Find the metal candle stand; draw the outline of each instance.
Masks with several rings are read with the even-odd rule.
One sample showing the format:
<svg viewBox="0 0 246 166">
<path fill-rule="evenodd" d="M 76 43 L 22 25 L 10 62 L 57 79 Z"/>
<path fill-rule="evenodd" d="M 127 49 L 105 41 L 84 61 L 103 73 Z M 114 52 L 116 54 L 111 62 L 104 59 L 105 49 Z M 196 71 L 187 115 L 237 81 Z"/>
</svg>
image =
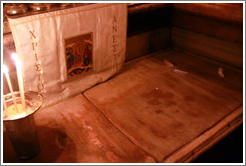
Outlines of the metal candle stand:
<svg viewBox="0 0 246 166">
<path fill-rule="evenodd" d="M 26 108 L 30 110 L 26 113 L 26 115 L 14 118 L 14 117 L 7 118 L 7 116 L 4 116 L 3 120 L 4 126 L 5 126 L 7 135 L 8 135 L 18 159 L 30 159 L 36 156 L 40 152 L 40 148 L 37 130 L 34 119 L 34 113 L 41 107 L 42 103 L 42 97 L 36 93 L 34 92 L 28 92 L 24 94 L 29 103 Z M 11 104 L 12 100 L 13 100 L 10 94 L 8 94 L 3 97 L 7 98 L 6 103 L 7 105 Z M 20 101 L 20 94 L 17 92 L 15 92 L 15 99 Z"/>
</svg>

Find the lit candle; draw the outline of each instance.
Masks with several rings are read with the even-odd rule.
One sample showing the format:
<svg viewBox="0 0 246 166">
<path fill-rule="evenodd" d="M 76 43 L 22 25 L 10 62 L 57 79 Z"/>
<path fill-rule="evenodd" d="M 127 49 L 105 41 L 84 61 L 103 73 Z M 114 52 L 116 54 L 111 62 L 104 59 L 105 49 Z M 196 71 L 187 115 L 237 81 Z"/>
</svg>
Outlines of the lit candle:
<svg viewBox="0 0 246 166">
<path fill-rule="evenodd" d="M 3 71 L 6 77 L 9 88 L 12 96 L 13 102 L 15 106 L 17 112 L 18 112 L 18 108 L 17 105 L 13 91 L 12 85 L 10 79 L 8 72 L 8 68 L 4 65 L 3 66 Z"/>
<path fill-rule="evenodd" d="M 19 59 L 17 54 L 13 53 L 12 56 L 13 60 L 14 59 L 16 66 L 17 75 L 19 88 L 20 92 L 22 107 L 22 108 L 24 111 L 26 107 L 25 100 L 24 90 L 23 81 L 22 73 L 21 62 Z"/>
</svg>

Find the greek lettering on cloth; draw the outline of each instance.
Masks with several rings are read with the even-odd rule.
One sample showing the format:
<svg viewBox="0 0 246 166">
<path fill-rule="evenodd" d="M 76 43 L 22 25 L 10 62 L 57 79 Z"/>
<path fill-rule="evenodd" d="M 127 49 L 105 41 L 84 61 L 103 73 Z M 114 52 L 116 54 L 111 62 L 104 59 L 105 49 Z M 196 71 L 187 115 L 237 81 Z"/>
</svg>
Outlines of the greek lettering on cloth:
<svg viewBox="0 0 246 166">
<path fill-rule="evenodd" d="M 14 39 L 17 53 L 22 61 L 24 82 L 25 91 L 36 91 L 43 95 L 44 99 L 43 105 L 46 106 L 67 98 L 83 91 L 95 85 L 108 79 L 115 74 L 119 72 L 125 60 L 126 46 L 127 10 L 127 4 L 98 3 L 67 9 L 17 18 L 9 19 L 10 25 Z"/>
</svg>

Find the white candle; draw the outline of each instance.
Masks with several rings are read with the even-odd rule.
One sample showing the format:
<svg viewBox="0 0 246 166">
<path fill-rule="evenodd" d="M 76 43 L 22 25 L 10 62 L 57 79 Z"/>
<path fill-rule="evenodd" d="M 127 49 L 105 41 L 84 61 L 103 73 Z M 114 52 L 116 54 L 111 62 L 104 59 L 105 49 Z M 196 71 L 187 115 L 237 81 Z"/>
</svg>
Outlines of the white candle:
<svg viewBox="0 0 246 166">
<path fill-rule="evenodd" d="M 20 92 L 21 100 L 23 110 L 25 110 L 26 106 L 25 99 L 24 91 L 23 80 L 22 74 L 21 61 L 19 59 L 17 54 L 13 53 L 12 56 L 13 60 L 14 59 L 16 66 L 17 75 L 19 88 Z"/>
<path fill-rule="evenodd" d="M 7 110 L 8 110 L 6 102 L 4 96 L 3 97 L 3 104 L 7 115 Z"/>
<path fill-rule="evenodd" d="M 4 65 L 3 66 L 3 71 L 6 77 L 9 88 L 12 96 L 13 102 L 15 106 L 17 112 L 18 112 L 18 108 L 17 105 L 13 91 L 12 85 L 10 79 L 8 72 L 8 68 Z"/>
</svg>

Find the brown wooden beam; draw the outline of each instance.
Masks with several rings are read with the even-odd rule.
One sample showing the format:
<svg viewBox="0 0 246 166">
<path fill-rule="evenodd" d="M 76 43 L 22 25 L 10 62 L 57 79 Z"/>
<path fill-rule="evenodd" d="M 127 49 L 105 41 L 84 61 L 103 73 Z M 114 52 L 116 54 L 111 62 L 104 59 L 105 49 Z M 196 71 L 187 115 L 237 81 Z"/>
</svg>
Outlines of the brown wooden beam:
<svg viewBox="0 0 246 166">
<path fill-rule="evenodd" d="M 229 22 L 234 22 L 242 24 L 243 22 L 243 3 L 233 4 L 227 3 L 229 4 L 221 3 L 179 3 L 175 4 L 174 2 L 174 8 L 177 9 L 185 11 L 195 13 L 193 14 L 201 15 L 218 19 Z"/>
<path fill-rule="evenodd" d="M 164 8 L 168 7 L 172 7 L 174 5 L 170 3 L 145 3 L 143 4 L 129 4 L 128 7 L 128 13 L 129 15 L 138 13 L 151 11 Z"/>
<path fill-rule="evenodd" d="M 174 10 L 172 16 L 172 25 L 178 27 L 179 27 L 204 34 L 210 36 L 217 38 L 242 44 L 243 42 L 243 25 L 241 24 L 231 23 L 215 19 L 208 17 L 197 15 L 193 13 L 183 11 L 179 10 Z"/>
</svg>

